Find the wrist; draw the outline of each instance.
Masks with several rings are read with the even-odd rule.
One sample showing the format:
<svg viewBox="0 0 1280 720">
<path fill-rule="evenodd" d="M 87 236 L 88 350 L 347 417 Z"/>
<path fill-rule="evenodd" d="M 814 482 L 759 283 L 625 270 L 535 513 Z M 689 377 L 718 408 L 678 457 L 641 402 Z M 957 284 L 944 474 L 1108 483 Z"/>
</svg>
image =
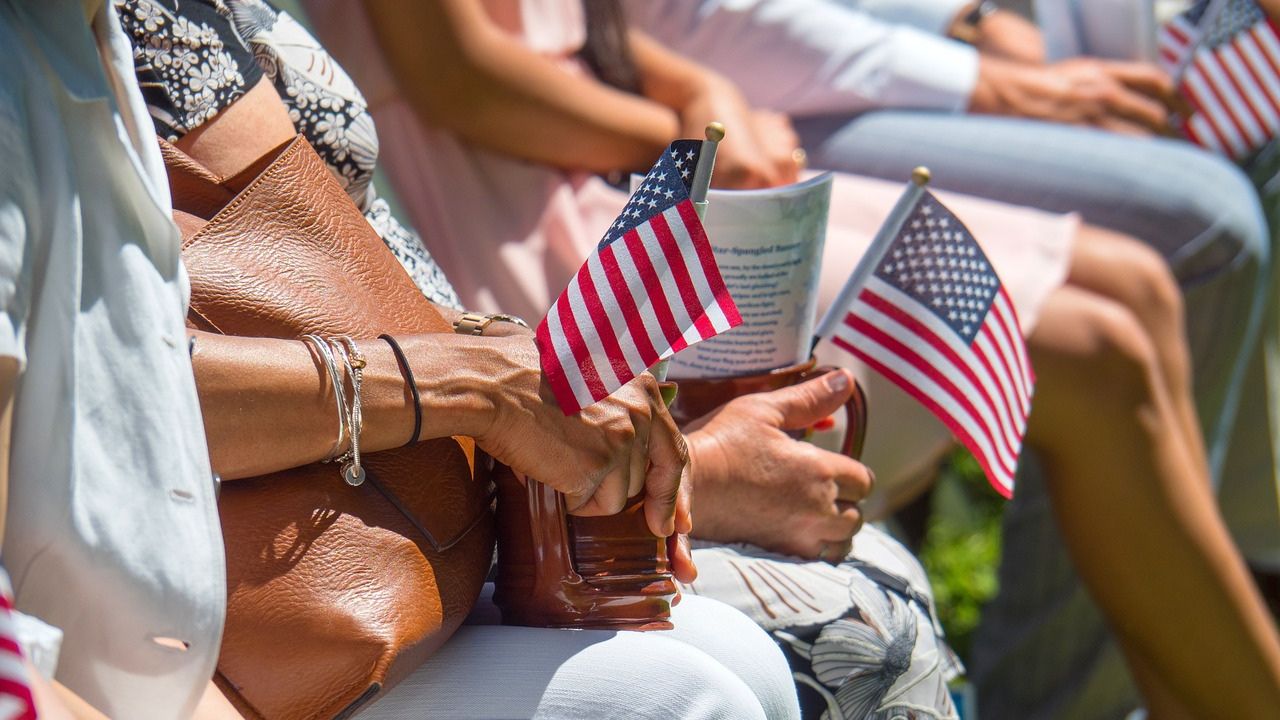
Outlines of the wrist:
<svg viewBox="0 0 1280 720">
<path fill-rule="evenodd" d="M 479 439 L 488 435 L 496 424 L 502 403 L 501 390 L 512 374 L 512 363 L 503 351 L 504 339 L 450 334 L 433 334 L 398 338 L 409 360 L 419 393 L 422 418 L 420 436 L 422 440 L 460 435 Z"/>
<path fill-rule="evenodd" d="M 972 113 L 995 115 L 1011 115 L 1016 114 L 1011 97 L 1013 88 L 1021 82 L 1020 74 L 1023 70 L 1014 63 L 982 54 L 978 60 L 978 70 L 974 88 L 970 95 L 968 111 Z"/>
<path fill-rule="evenodd" d="M 998 10 L 994 0 L 975 0 L 966 4 L 961 8 L 947 28 L 947 36 L 952 38 L 975 46 L 980 44 L 983 36 L 982 27 L 986 19 Z"/>
<path fill-rule="evenodd" d="M 725 474 L 725 463 L 722 448 L 718 440 L 710 433 L 703 429 L 685 433 L 690 468 L 688 479 L 692 491 L 696 492 L 699 488 L 716 484 L 722 480 Z"/>
</svg>

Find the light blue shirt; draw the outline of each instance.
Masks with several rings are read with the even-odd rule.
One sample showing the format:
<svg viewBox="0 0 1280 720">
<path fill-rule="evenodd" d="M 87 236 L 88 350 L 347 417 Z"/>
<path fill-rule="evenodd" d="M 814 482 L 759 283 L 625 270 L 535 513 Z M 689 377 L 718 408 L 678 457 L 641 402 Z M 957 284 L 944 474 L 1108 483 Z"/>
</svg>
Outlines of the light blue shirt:
<svg viewBox="0 0 1280 720">
<path fill-rule="evenodd" d="M 10 459 L 10 499 L 3 548 L 19 607 L 64 631 L 56 678 L 112 718 L 188 718 L 215 669 L 225 612 L 224 559 L 208 456 L 183 325 L 189 284 L 180 261 L 180 239 L 170 217 L 167 180 L 146 109 L 134 80 L 131 50 L 108 1 L 88 26 L 78 0 L 0 0 L 0 354 L 18 359 L 23 368 L 17 380 Z"/>
</svg>

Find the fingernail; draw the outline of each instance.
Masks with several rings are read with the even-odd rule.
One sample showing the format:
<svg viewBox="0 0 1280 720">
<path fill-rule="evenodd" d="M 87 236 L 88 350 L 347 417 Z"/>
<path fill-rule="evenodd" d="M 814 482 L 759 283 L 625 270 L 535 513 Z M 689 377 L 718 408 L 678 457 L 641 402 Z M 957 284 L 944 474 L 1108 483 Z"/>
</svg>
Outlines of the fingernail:
<svg viewBox="0 0 1280 720">
<path fill-rule="evenodd" d="M 838 370 L 827 374 L 826 379 L 827 388 L 834 393 L 840 393 L 846 391 L 849 386 L 848 374 L 842 370 Z"/>
</svg>

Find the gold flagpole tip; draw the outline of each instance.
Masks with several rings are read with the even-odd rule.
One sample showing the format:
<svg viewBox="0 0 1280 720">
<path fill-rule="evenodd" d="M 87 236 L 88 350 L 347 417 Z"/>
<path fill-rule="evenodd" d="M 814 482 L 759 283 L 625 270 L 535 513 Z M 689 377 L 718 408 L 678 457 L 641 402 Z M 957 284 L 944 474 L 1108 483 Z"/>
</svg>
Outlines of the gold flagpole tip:
<svg viewBox="0 0 1280 720">
<path fill-rule="evenodd" d="M 706 126 L 705 131 L 705 136 L 707 140 L 718 143 L 724 138 L 726 133 L 724 125 L 717 121 L 713 121 Z"/>
<path fill-rule="evenodd" d="M 919 186 L 925 186 L 930 182 L 931 174 L 928 168 L 923 166 L 918 166 L 912 170 L 911 177 L 912 182 Z"/>
</svg>

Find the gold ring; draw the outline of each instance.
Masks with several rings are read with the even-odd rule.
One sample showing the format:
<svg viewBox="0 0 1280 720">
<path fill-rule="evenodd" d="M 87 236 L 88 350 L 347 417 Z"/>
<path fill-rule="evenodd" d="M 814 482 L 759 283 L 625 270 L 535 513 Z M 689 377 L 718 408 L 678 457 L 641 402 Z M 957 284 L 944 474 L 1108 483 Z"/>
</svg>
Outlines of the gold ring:
<svg viewBox="0 0 1280 720">
<path fill-rule="evenodd" d="M 802 148 L 798 147 L 792 151 L 791 155 L 793 160 L 799 169 L 803 169 L 807 167 L 807 152 Z"/>
</svg>

